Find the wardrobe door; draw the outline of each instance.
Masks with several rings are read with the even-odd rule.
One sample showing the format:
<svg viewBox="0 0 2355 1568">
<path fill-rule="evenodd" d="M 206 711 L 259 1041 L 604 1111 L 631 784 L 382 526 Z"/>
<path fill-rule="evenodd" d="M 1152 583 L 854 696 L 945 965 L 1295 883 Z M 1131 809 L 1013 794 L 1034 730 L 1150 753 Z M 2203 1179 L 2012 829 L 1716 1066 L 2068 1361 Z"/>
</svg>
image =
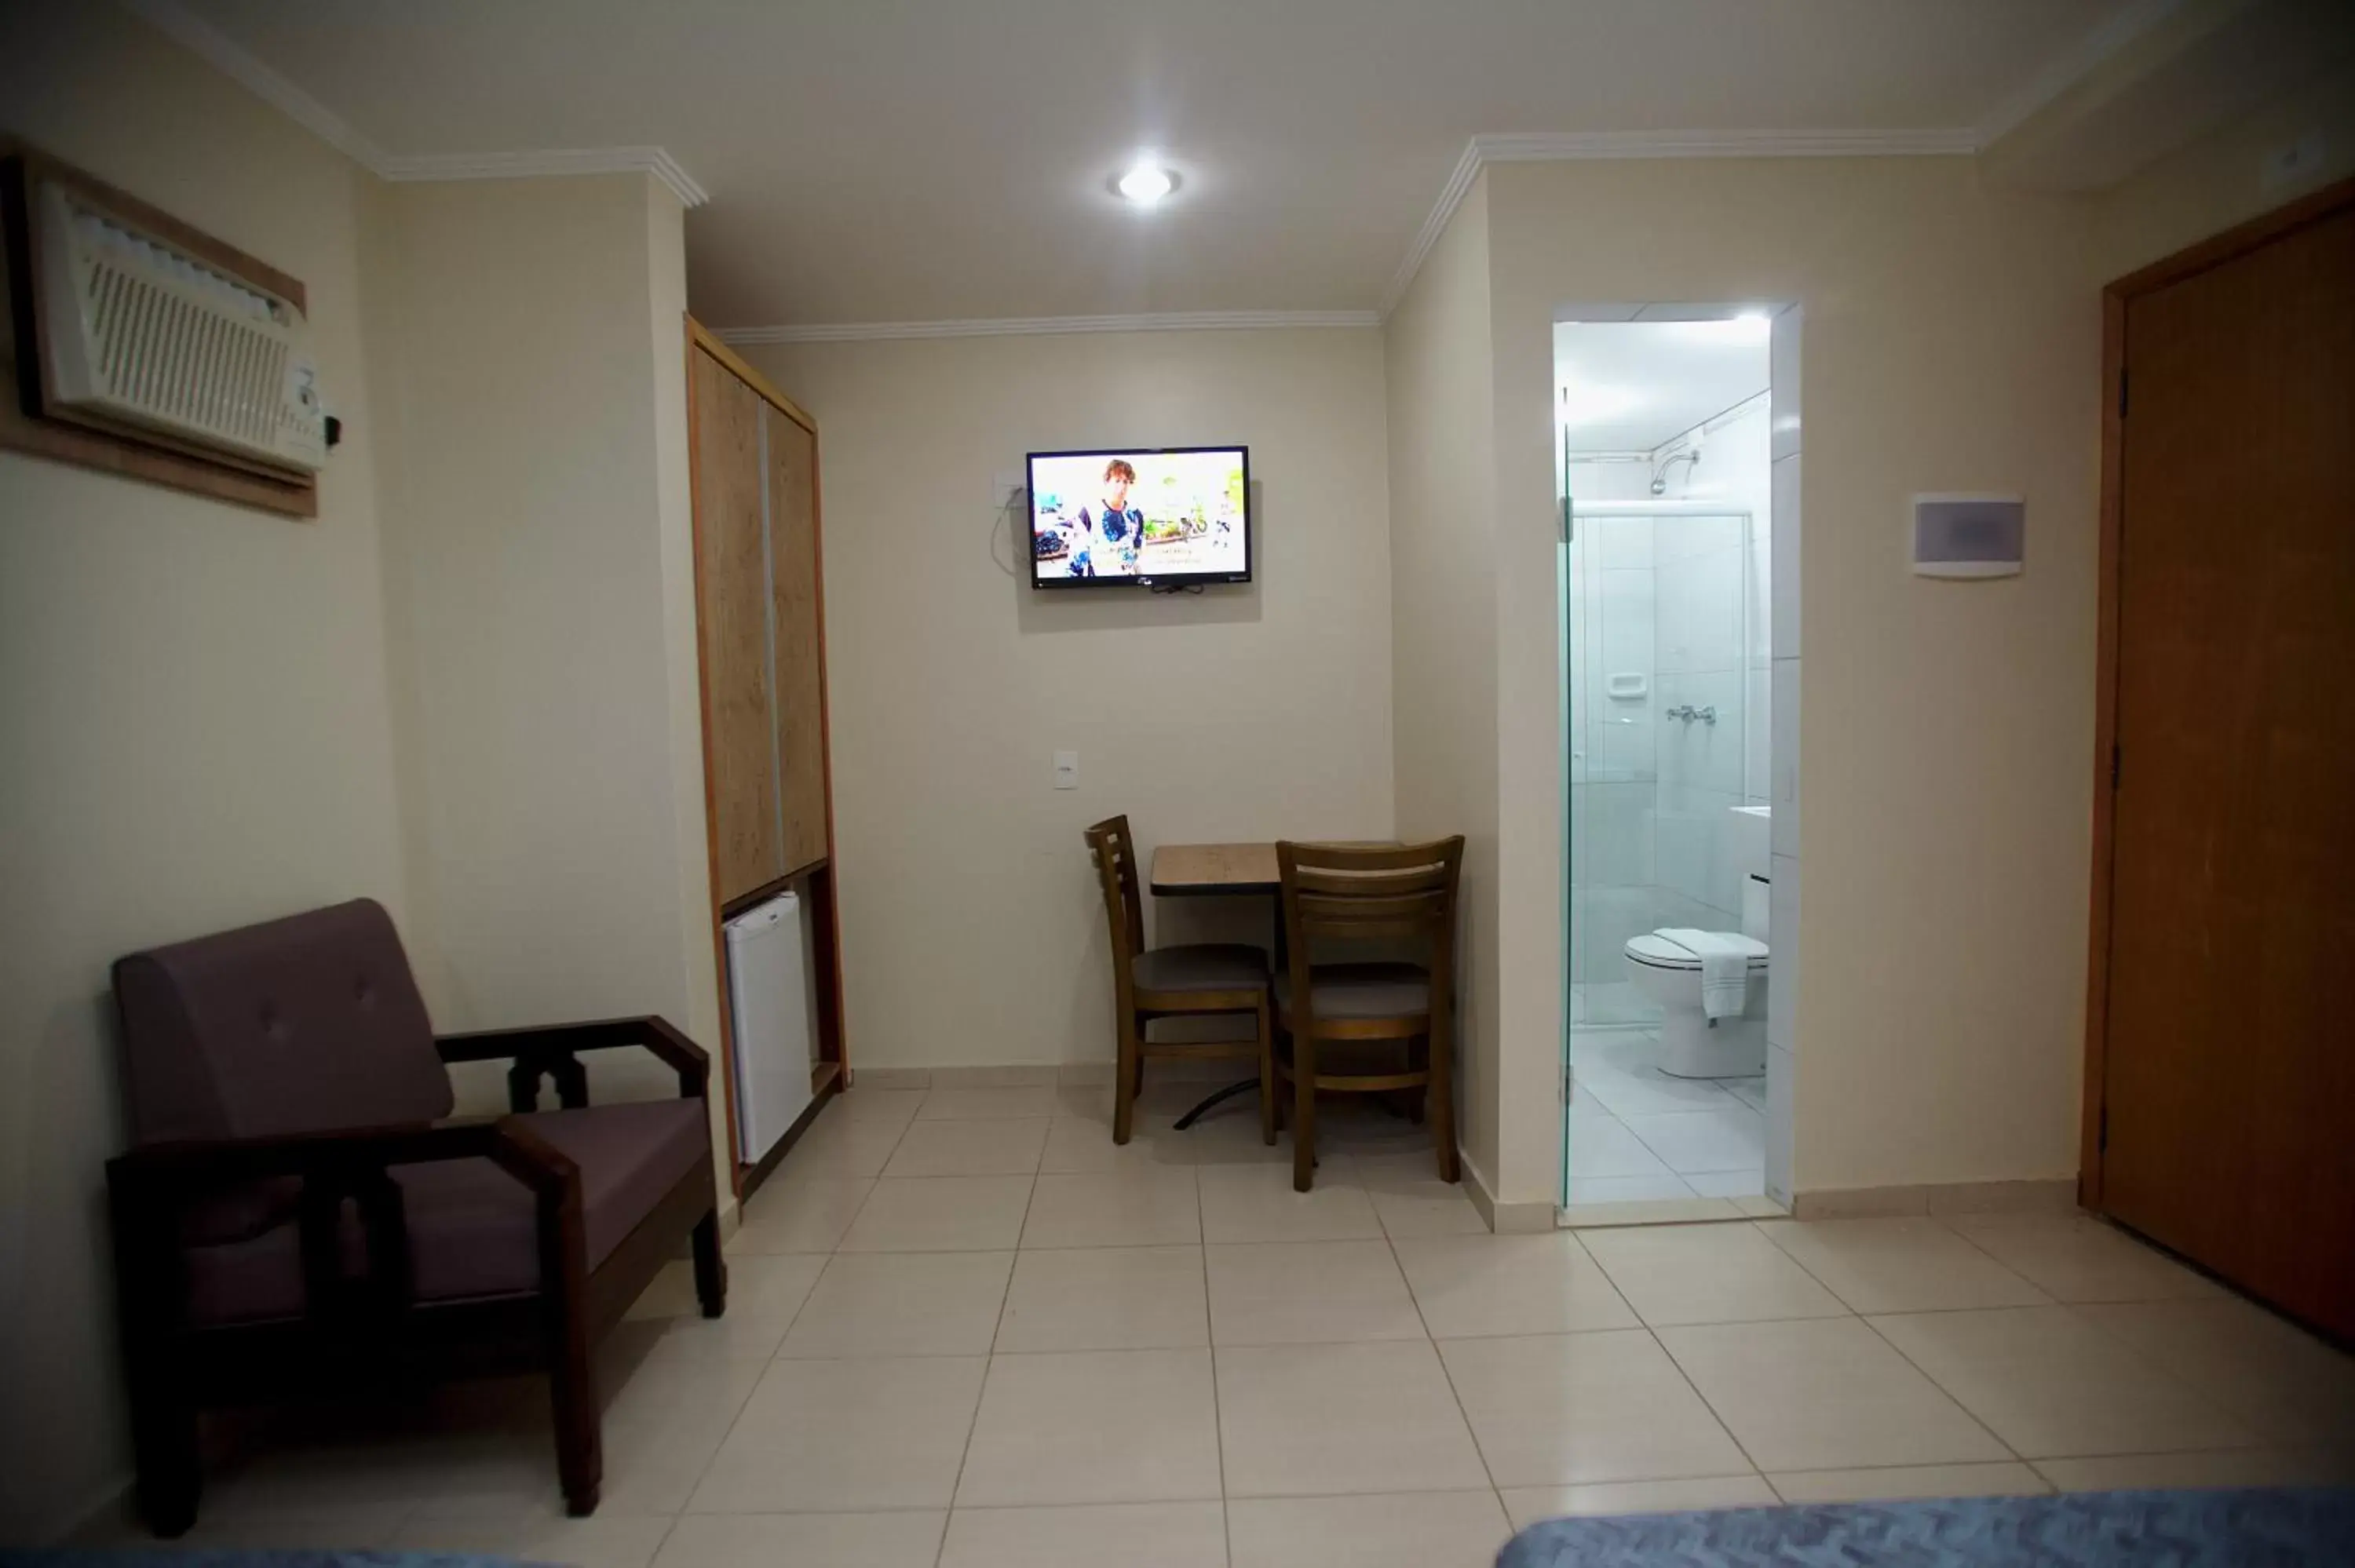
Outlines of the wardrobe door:
<svg viewBox="0 0 2355 1568">
<path fill-rule="evenodd" d="M 774 637 L 773 664 L 783 863 L 788 871 L 809 865 L 827 853 L 824 704 L 820 649 L 819 566 L 817 557 L 815 439 L 812 432 L 777 409 L 763 404 L 767 438 L 770 546 Z"/>
<path fill-rule="evenodd" d="M 694 471 L 699 604 L 717 899 L 724 904 L 776 879 L 785 870 L 777 806 L 778 767 L 770 676 L 766 546 L 763 522 L 762 399 L 709 355 L 693 355 Z"/>
</svg>

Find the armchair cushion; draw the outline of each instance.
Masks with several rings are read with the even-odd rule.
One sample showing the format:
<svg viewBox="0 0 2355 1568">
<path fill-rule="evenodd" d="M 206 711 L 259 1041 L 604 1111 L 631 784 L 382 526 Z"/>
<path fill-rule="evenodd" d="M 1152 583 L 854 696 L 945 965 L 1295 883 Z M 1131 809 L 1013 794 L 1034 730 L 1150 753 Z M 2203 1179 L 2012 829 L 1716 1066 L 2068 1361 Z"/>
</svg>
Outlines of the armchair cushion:
<svg viewBox="0 0 2355 1568">
<path fill-rule="evenodd" d="M 487 1159 L 391 1167 L 402 1192 L 415 1297 L 419 1301 L 442 1301 L 534 1291 L 539 1285 L 534 1197 L 527 1188 Z M 594 1270 L 679 1181 L 711 1155 L 706 1100 L 680 1098 L 526 1114 L 517 1119 L 580 1166 L 587 1266 Z M 211 1324 L 301 1317 L 305 1308 L 297 1226 L 289 1219 L 251 1237 L 186 1249 L 192 1321 Z M 357 1221 L 346 1219 L 343 1239 L 346 1272 L 357 1277 L 366 1270 L 365 1235 Z"/>
</svg>

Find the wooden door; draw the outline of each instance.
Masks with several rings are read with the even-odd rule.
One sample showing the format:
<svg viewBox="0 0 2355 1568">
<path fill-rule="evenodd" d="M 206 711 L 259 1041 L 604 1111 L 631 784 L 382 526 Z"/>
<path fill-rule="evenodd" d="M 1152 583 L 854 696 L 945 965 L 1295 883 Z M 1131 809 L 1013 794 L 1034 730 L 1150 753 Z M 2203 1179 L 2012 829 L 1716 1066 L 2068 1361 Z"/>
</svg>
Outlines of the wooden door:
<svg viewBox="0 0 2355 1568">
<path fill-rule="evenodd" d="M 773 677 L 781 788 L 782 852 L 785 870 L 799 870 L 827 854 L 826 740 L 820 640 L 820 592 L 816 527 L 817 489 L 815 435 L 776 408 L 764 405 L 774 639 Z"/>
<path fill-rule="evenodd" d="M 2212 249 L 2123 283 L 2123 412 L 2115 428 L 2115 756 L 2106 965 L 2097 980 L 2102 1127 L 2088 1192 L 2115 1218 L 2326 1330 L 2355 1336 L 2355 208 L 2341 203 L 2314 220 L 2209 260 Z"/>
<path fill-rule="evenodd" d="M 707 762 L 714 847 L 715 896 L 722 905 L 775 880 L 786 870 L 777 802 L 778 759 L 769 679 L 769 599 L 763 509 L 762 421 L 768 407 L 749 387 L 704 352 L 691 355 L 699 636 L 707 693 Z"/>
</svg>

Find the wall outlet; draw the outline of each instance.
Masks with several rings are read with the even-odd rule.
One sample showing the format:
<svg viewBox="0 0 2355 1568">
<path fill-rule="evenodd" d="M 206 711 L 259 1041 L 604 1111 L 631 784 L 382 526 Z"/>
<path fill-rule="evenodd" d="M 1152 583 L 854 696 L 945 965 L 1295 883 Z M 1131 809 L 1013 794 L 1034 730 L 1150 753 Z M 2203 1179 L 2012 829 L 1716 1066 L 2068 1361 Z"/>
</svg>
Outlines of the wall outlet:
<svg viewBox="0 0 2355 1568">
<path fill-rule="evenodd" d="M 2261 186 L 2267 191 L 2305 181 L 2318 172 L 2325 161 L 2328 149 L 2323 132 L 2313 128 L 2288 143 L 2272 149 L 2264 155 L 2261 169 Z"/>
<path fill-rule="evenodd" d="M 1027 499 L 1027 479 L 1024 474 L 1015 471 L 1000 471 L 992 476 L 992 506 L 1001 511 L 1018 506 Z"/>
<path fill-rule="evenodd" d="M 1053 774 L 1053 789 L 1060 790 L 1071 790 L 1079 789 L 1079 754 L 1075 751 L 1057 751 L 1052 754 Z"/>
</svg>

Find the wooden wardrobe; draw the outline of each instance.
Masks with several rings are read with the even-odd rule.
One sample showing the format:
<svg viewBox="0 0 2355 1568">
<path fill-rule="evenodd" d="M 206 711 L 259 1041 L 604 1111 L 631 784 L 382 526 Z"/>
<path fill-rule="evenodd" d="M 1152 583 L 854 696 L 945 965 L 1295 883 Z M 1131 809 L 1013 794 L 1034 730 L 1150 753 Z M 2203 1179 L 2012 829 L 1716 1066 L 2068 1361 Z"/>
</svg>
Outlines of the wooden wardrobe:
<svg viewBox="0 0 2355 1568">
<path fill-rule="evenodd" d="M 758 1168 L 738 1165 L 739 1195 L 761 1180 L 831 1096 L 847 1085 L 830 799 L 816 433 L 812 418 L 691 317 L 687 324 L 687 395 L 708 838 L 716 948 L 720 956 L 723 1075 L 730 1087 L 730 1148 L 736 1150 L 733 1052 L 721 924 L 733 915 L 789 890 L 806 905 L 816 1011 L 812 1106 L 792 1134 L 779 1140 Z"/>
</svg>

